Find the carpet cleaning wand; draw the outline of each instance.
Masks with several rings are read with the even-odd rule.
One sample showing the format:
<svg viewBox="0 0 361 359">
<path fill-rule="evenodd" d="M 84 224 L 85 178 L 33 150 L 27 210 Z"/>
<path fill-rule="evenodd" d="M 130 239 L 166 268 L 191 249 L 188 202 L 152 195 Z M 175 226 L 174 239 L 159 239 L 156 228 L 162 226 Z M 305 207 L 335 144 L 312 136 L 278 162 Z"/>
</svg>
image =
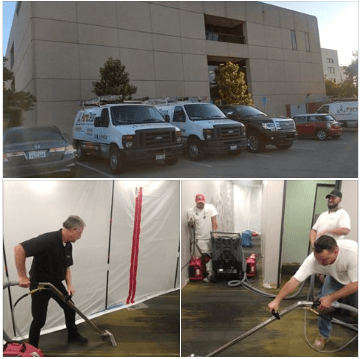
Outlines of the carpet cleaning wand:
<svg viewBox="0 0 361 359">
<path fill-rule="evenodd" d="M 320 302 L 318 301 L 314 302 L 310 301 L 299 301 L 288 307 L 279 313 L 274 311 L 272 313 L 273 316 L 255 327 L 229 342 L 221 347 L 210 353 L 204 357 L 211 357 L 216 355 L 233 345 L 252 334 L 264 327 L 272 322 L 277 319 L 281 319 L 281 317 L 298 308 L 302 308 L 307 309 L 312 311 L 316 314 L 318 314 L 315 309 L 319 306 Z M 190 354 L 191 358 L 198 355 Z M 357 328 L 352 327 L 353 330 L 357 331 Z"/>
<path fill-rule="evenodd" d="M 118 346 L 114 338 L 113 334 L 106 330 L 102 331 L 91 321 L 76 307 L 71 299 L 71 295 L 65 295 L 57 288 L 53 284 L 49 283 L 36 283 L 38 287 L 32 291 L 45 290 L 49 289 L 55 294 L 77 313 L 78 313 L 80 317 L 84 319 L 88 325 L 92 327 L 100 336 L 103 339 L 109 339 L 113 346 Z M 16 282 L 9 282 L 3 285 L 3 289 L 4 289 L 10 286 L 16 286 L 20 283 Z M 32 292 L 28 292 L 25 296 L 19 298 L 21 299 Z"/>
</svg>

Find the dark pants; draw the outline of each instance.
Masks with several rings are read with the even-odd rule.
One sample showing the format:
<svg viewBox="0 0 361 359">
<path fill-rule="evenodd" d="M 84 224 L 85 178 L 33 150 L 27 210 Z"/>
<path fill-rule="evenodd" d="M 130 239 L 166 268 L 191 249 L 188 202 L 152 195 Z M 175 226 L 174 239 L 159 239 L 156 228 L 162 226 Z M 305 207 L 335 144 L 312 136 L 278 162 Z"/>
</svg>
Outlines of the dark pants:
<svg viewBox="0 0 361 359">
<path fill-rule="evenodd" d="M 75 323 L 75 311 L 72 309 L 54 293 L 49 289 L 38 291 L 32 294 L 32 312 L 33 320 L 30 327 L 29 336 L 29 343 L 34 346 L 38 348 L 38 345 L 40 336 L 40 332 L 46 321 L 48 305 L 50 299 L 52 298 L 63 308 L 65 316 L 65 320 L 66 326 L 68 330 L 68 336 L 73 337 L 77 335 L 77 329 Z M 68 295 L 67 291 L 63 284 L 59 283 L 55 284 L 53 283 L 64 295 Z"/>
</svg>

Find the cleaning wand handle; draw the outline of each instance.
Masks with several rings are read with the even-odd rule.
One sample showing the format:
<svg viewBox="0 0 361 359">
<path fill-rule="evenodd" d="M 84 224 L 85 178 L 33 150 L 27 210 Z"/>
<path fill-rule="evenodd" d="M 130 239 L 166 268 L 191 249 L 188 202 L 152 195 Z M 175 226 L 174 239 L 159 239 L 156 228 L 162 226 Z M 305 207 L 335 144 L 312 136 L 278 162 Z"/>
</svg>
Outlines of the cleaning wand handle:
<svg viewBox="0 0 361 359">
<path fill-rule="evenodd" d="M 272 312 L 271 312 L 274 317 L 279 320 L 281 319 L 279 312 L 276 312 L 273 308 Z"/>
</svg>

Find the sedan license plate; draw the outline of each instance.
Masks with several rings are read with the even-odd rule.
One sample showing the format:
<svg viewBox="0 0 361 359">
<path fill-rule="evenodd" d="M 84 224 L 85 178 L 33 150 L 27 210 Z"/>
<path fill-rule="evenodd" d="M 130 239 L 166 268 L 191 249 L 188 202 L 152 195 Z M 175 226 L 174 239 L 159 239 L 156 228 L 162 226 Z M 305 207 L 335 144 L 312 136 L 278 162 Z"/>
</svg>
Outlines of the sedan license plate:
<svg viewBox="0 0 361 359">
<path fill-rule="evenodd" d="M 164 160 L 165 158 L 165 154 L 159 154 L 161 155 L 156 155 L 156 160 Z"/>
<path fill-rule="evenodd" d="M 237 148 L 237 145 L 231 145 L 230 148 L 231 151 L 236 150 L 237 150 L 238 146 Z"/>
<path fill-rule="evenodd" d="M 34 159 L 42 158 L 46 158 L 46 152 L 45 150 L 42 150 L 38 151 L 32 151 L 28 153 L 28 158 L 29 160 Z"/>
</svg>

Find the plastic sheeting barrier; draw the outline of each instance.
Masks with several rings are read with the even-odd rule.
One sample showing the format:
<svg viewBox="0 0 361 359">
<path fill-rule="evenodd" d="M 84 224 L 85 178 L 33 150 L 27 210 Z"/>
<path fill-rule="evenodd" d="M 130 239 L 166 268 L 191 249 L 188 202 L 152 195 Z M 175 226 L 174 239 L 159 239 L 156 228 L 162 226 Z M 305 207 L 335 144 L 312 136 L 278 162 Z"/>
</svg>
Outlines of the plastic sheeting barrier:
<svg viewBox="0 0 361 359">
<path fill-rule="evenodd" d="M 72 281 L 76 291 L 74 301 L 77 307 L 88 316 L 103 311 L 108 308 L 125 306 L 129 291 L 130 262 L 134 224 L 135 202 L 138 188 L 142 187 L 142 219 L 139 235 L 139 250 L 137 274 L 137 289 L 134 293 L 134 302 L 140 302 L 148 298 L 173 290 L 175 285 L 179 288 L 179 279 L 176 279 L 179 242 L 179 181 L 67 181 L 29 180 L 25 181 L 4 181 L 3 194 L 4 251 L 7 261 L 10 280 L 18 280 L 13 255 L 13 249 L 18 243 L 43 233 L 61 228 L 64 220 L 71 214 L 75 214 L 84 219 L 86 226 L 81 239 L 73 245 Z M 18 335 L 27 335 L 31 321 L 30 298 L 28 297 L 16 305 L 15 314 Z M 54 301 L 50 301 L 45 329 L 54 329 L 64 325 L 64 316 L 62 310 Z M 12 337 L 13 332 L 8 293 L 4 292 L 3 311 L 4 330 Z M 12 287 L 11 292 L 13 301 L 25 293 L 24 288 Z M 26 270 L 30 270 L 32 258 L 26 260 Z M 3 272 L 3 282 L 8 281 Z"/>
</svg>

